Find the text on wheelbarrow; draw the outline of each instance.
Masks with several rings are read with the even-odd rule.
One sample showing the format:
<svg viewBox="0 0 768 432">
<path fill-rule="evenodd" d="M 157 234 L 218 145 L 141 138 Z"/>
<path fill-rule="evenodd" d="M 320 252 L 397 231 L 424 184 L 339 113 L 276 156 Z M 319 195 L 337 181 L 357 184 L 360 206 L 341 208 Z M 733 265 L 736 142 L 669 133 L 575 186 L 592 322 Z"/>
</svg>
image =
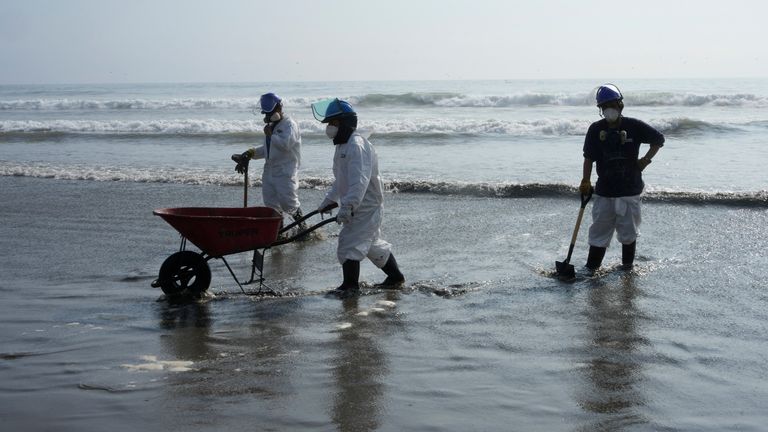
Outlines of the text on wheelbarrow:
<svg viewBox="0 0 768 432">
<path fill-rule="evenodd" d="M 243 229 L 231 230 L 219 230 L 219 237 L 222 238 L 247 237 L 254 237 L 259 235 L 260 230 L 257 228 L 241 228 Z"/>
</svg>

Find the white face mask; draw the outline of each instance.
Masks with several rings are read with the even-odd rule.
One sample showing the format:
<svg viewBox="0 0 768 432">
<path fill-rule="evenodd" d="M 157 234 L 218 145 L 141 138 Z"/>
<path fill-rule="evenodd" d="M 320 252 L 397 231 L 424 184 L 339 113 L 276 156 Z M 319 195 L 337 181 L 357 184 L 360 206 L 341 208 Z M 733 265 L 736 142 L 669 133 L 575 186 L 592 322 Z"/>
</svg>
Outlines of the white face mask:
<svg viewBox="0 0 768 432">
<path fill-rule="evenodd" d="M 620 111 L 614 108 L 607 108 L 602 111 L 604 117 L 608 122 L 612 123 L 617 121 L 620 115 Z"/>
<path fill-rule="evenodd" d="M 272 122 L 276 122 L 280 121 L 282 117 L 280 113 L 276 112 L 271 115 L 270 120 Z"/>
<path fill-rule="evenodd" d="M 326 127 L 326 132 L 325 130 L 326 136 L 330 139 L 334 139 L 338 132 L 338 127 L 333 125 L 328 124 Z"/>
</svg>

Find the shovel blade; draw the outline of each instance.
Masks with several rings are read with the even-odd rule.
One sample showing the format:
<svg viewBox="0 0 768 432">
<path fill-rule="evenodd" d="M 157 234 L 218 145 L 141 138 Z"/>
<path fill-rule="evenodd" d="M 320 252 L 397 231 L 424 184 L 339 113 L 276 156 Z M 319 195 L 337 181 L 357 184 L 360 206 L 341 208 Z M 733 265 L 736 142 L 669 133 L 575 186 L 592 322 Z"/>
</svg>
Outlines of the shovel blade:
<svg viewBox="0 0 768 432">
<path fill-rule="evenodd" d="M 561 262 L 556 261 L 556 270 L 559 277 L 564 278 L 575 278 L 575 270 L 574 266 L 567 261 Z"/>
</svg>

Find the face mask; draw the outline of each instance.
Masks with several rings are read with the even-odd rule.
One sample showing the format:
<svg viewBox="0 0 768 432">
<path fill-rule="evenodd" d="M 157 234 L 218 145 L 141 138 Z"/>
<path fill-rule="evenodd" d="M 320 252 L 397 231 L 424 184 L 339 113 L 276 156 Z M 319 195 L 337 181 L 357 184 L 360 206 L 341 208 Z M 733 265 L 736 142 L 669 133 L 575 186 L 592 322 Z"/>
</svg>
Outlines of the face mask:
<svg viewBox="0 0 768 432">
<path fill-rule="evenodd" d="M 611 123 L 615 122 L 619 119 L 620 113 L 617 109 L 613 108 L 607 108 L 603 110 L 603 115 L 606 120 Z"/>
<path fill-rule="evenodd" d="M 333 125 L 328 124 L 325 131 L 326 135 L 329 139 L 334 139 L 338 132 L 338 127 Z"/>
<path fill-rule="evenodd" d="M 273 113 L 269 119 L 272 122 L 276 122 L 280 121 L 282 117 L 281 117 L 280 113 L 276 112 L 274 113 Z"/>
</svg>

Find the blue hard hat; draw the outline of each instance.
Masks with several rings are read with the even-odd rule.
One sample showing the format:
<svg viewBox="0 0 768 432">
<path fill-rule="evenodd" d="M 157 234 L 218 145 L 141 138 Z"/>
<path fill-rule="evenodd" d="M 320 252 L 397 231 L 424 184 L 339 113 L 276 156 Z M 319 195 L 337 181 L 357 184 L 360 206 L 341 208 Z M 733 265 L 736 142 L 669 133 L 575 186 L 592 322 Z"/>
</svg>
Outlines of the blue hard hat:
<svg viewBox="0 0 768 432">
<path fill-rule="evenodd" d="M 281 98 L 275 94 L 270 92 L 265 94 L 260 97 L 260 101 L 261 113 L 266 114 L 274 111 L 277 106 L 281 101 Z"/>
<path fill-rule="evenodd" d="M 596 96 L 596 103 L 598 107 L 608 102 L 618 100 L 620 101 L 624 98 L 617 86 L 613 84 L 608 83 L 601 86 L 597 89 Z"/>
<path fill-rule="evenodd" d="M 311 105 L 313 116 L 319 121 L 326 123 L 334 118 L 343 117 L 356 117 L 356 113 L 350 104 L 346 101 L 335 98 L 330 98 L 319 101 Z"/>
</svg>

